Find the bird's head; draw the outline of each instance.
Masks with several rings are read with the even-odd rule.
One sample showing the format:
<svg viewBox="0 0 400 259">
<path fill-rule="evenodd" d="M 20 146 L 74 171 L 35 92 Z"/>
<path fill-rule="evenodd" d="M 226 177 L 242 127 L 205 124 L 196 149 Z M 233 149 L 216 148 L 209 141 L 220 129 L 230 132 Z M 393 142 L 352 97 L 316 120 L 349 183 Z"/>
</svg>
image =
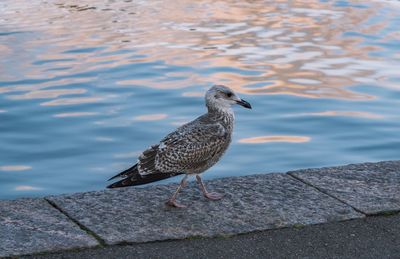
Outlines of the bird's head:
<svg viewBox="0 0 400 259">
<path fill-rule="evenodd" d="M 251 109 L 251 105 L 246 101 L 238 97 L 238 96 L 233 90 L 226 86 L 222 85 L 213 85 L 207 92 L 205 96 L 206 102 L 206 104 L 209 110 L 215 110 L 213 109 L 222 110 L 228 110 L 232 107 L 230 106 L 237 104 L 249 109 Z"/>
</svg>

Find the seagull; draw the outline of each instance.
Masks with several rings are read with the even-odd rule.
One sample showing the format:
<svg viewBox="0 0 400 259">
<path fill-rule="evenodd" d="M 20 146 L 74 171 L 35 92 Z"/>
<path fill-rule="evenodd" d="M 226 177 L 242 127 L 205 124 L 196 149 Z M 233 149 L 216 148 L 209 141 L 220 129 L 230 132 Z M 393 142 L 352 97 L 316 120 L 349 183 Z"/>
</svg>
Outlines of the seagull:
<svg viewBox="0 0 400 259">
<path fill-rule="evenodd" d="M 214 85 L 205 93 L 205 102 L 208 112 L 204 114 L 192 121 L 181 126 L 169 134 L 157 144 L 151 146 L 140 155 L 135 165 L 109 179 L 124 178 L 114 183 L 110 184 L 107 188 L 116 188 L 130 186 L 141 185 L 157 181 L 178 175 L 185 174 L 176 190 L 166 203 L 166 205 L 179 208 L 187 207 L 176 201 L 177 196 L 181 189 L 185 187 L 189 175 L 194 175 L 204 196 L 211 200 L 220 200 L 224 196 L 215 192 L 208 192 L 200 176 L 205 171 L 217 163 L 223 155 L 231 142 L 235 116 L 232 107 L 235 103 L 251 110 L 251 105 L 246 101 L 238 97 L 233 90 L 226 86 L 222 85 Z"/>
</svg>

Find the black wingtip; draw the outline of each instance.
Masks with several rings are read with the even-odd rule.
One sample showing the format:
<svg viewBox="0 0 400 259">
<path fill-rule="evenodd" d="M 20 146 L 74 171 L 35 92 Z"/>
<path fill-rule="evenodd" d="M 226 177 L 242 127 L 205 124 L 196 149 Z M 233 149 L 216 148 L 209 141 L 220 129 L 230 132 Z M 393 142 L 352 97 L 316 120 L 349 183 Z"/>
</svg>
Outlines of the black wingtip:
<svg viewBox="0 0 400 259">
<path fill-rule="evenodd" d="M 105 187 L 109 189 L 121 187 L 123 186 L 117 186 L 116 183 L 112 183 L 114 184 L 111 184 Z"/>
<path fill-rule="evenodd" d="M 120 180 L 107 186 L 106 188 L 113 189 L 111 188 L 116 188 L 132 186 L 142 185 L 157 181 L 176 176 L 181 174 L 183 173 L 158 173 L 154 174 L 151 174 L 144 177 L 140 176 L 141 175 L 131 176 Z"/>
<path fill-rule="evenodd" d="M 131 167 L 116 175 L 115 175 L 107 180 L 108 181 L 112 180 L 119 177 L 122 177 L 129 173 L 134 172 L 137 168 L 137 164 L 136 164 Z"/>
<path fill-rule="evenodd" d="M 115 175 L 107 180 L 108 181 L 110 181 L 120 176 L 118 175 L 120 174 L 116 175 Z M 109 188 L 109 186 L 106 187 Z"/>
<path fill-rule="evenodd" d="M 110 189 L 114 188 L 118 188 L 132 186 L 137 185 L 135 181 L 136 178 L 132 178 L 128 177 L 129 178 L 122 179 L 107 186 L 106 188 Z"/>
</svg>

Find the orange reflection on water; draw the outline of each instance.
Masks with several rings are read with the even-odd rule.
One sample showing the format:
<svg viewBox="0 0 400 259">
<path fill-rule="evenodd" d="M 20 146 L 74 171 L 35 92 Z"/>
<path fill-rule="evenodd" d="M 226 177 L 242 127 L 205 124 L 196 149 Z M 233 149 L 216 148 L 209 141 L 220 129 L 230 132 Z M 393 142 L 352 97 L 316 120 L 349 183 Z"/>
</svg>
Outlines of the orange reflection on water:
<svg viewBox="0 0 400 259">
<path fill-rule="evenodd" d="M 75 98 L 66 98 L 56 99 L 48 102 L 44 102 L 39 105 L 44 106 L 50 106 L 69 105 L 73 105 L 89 103 L 94 103 L 103 100 L 103 98 L 99 97 L 77 97 Z"/>
<path fill-rule="evenodd" d="M 91 116 L 97 115 L 100 113 L 94 112 L 72 112 L 70 113 L 59 113 L 52 116 L 54 117 L 61 118 L 70 117 L 74 117 Z"/>
<path fill-rule="evenodd" d="M 305 115 L 325 116 L 339 116 L 356 117 L 360 118 L 377 119 L 381 119 L 385 117 L 383 115 L 366 112 L 354 111 L 323 111 L 325 112 L 307 113 Z"/>
<path fill-rule="evenodd" d="M 134 120 L 141 121 L 153 121 L 162 120 L 168 117 L 168 115 L 166 114 L 149 114 L 145 115 L 142 115 L 134 117 Z"/>
<path fill-rule="evenodd" d="M 80 89 L 74 88 L 76 89 L 67 89 L 47 90 L 43 90 L 31 91 L 24 94 L 18 95 L 8 95 L 7 98 L 13 100 L 18 100 L 39 99 L 51 99 L 59 97 L 63 95 L 82 94 L 87 92 L 87 90 L 85 89 Z"/>
<path fill-rule="evenodd" d="M 82 0 L 47 2 L 39 1 L 5 0 L 11 4 L 2 16 L 18 31 L 33 31 L 41 36 L 20 43 L 17 47 L 0 45 L 0 58 L 17 61 L 24 76 L 31 78 L 45 78 L 61 76 L 80 75 L 86 72 L 105 70 L 130 64 L 161 61 L 167 66 L 179 66 L 191 68 L 181 73 L 181 77 L 174 78 L 176 72 L 167 72 L 148 77 L 114 79 L 117 85 L 137 85 L 165 89 L 185 88 L 193 85 L 228 84 L 240 93 L 253 94 L 288 94 L 311 98 L 335 98 L 359 100 L 367 100 L 374 97 L 348 87 L 362 83 L 378 83 L 383 86 L 396 87 L 393 82 L 384 79 L 398 75 L 392 63 L 369 54 L 383 48 L 367 42 L 363 35 L 374 36 L 386 28 L 388 21 L 384 19 L 377 21 L 370 20 L 379 13 L 383 5 L 377 2 L 368 3 L 369 8 L 357 8 L 350 6 L 336 6 L 334 2 L 308 1 L 288 1 L 280 0 L 268 3 L 261 1 L 213 1 L 209 0 L 193 1 L 141 1 L 133 4 L 129 1 L 102 1 Z M 29 86 L 0 88 L 0 93 L 17 90 L 32 91 Z M 193 68 L 208 70 L 204 75 Z M 29 94 L 34 98 L 47 92 Z M 220 68 L 236 68 L 227 72 Z M 45 51 L 31 52 L 43 47 Z M 132 57 L 133 52 L 141 57 Z M 355 35 L 344 35 L 352 31 Z M 7 77 L 14 74 L 6 72 Z M 4 71 L 10 71 L 7 66 Z"/>
<path fill-rule="evenodd" d="M 91 77 L 87 77 L 83 78 L 72 78 L 55 80 L 51 80 L 46 82 L 40 83 L 36 83 L 16 84 L 18 85 L 0 87 L 0 93 L 25 92 L 43 90 L 43 89 L 57 86 L 58 87 L 63 86 L 67 87 L 67 85 L 69 85 L 83 83 L 93 81 L 97 78 Z"/>
<path fill-rule="evenodd" d="M 261 136 L 241 139 L 237 142 L 241 143 L 256 144 L 274 142 L 282 142 L 297 143 L 301 143 L 308 142 L 312 139 L 311 138 L 306 136 L 287 136 L 283 135 L 279 136 Z"/>
<path fill-rule="evenodd" d="M 16 191 L 35 191 L 42 190 L 43 188 L 31 186 L 25 185 L 20 185 L 18 186 L 17 186 L 13 189 Z"/>
<path fill-rule="evenodd" d="M 0 166 L 0 171 L 23 171 L 32 169 L 32 167 L 31 166 L 19 165 L 8 165 L 4 166 Z"/>
</svg>

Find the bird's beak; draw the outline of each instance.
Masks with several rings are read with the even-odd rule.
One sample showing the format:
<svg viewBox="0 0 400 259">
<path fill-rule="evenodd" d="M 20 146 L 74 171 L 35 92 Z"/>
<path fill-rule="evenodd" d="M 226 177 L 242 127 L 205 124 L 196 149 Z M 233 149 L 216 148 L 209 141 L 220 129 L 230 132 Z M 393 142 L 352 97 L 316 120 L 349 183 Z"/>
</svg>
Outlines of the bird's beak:
<svg viewBox="0 0 400 259">
<path fill-rule="evenodd" d="M 237 101 L 236 102 L 236 103 L 246 108 L 251 109 L 252 109 L 251 104 L 246 101 L 242 99 L 241 99 Z"/>
</svg>

